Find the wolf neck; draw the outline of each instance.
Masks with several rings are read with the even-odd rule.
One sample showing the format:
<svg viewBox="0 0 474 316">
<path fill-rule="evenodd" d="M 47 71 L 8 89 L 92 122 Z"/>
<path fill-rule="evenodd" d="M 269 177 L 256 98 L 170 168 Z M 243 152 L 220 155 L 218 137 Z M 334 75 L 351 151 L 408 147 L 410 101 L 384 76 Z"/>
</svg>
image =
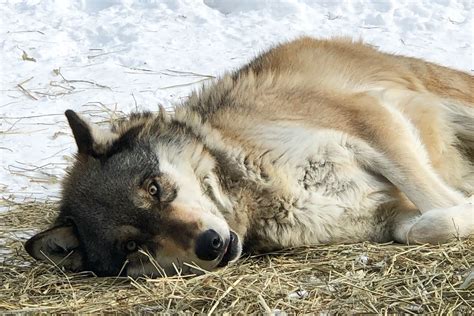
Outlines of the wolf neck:
<svg viewBox="0 0 474 316">
<path fill-rule="evenodd" d="M 250 218 L 258 209 L 258 200 L 256 189 L 259 185 L 260 180 L 264 181 L 266 176 L 257 168 L 248 163 L 249 158 L 241 145 L 235 140 L 226 137 L 220 128 L 213 126 L 212 121 L 212 113 L 204 113 L 200 111 L 196 111 L 196 108 L 186 104 L 177 108 L 173 119 L 185 124 L 194 135 L 202 142 L 207 151 L 214 159 L 216 164 L 214 170 L 216 178 L 219 179 L 218 184 L 220 192 L 217 193 L 230 203 L 220 203 L 220 206 L 225 205 L 229 207 L 219 208 L 231 228 L 244 238 L 251 229 L 252 231 Z M 215 199 L 217 194 L 213 194 L 211 198 Z"/>
</svg>

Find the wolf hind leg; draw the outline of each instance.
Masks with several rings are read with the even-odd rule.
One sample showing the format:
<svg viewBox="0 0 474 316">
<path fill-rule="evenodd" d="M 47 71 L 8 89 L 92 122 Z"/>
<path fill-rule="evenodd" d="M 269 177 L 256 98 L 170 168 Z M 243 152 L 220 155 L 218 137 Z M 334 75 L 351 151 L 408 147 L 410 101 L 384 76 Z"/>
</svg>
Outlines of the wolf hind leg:
<svg viewBox="0 0 474 316">
<path fill-rule="evenodd" d="M 356 111 L 352 111 L 358 115 L 353 115 L 352 121 L 357 129 L 358 138 L 363 140 L 364 144 L 355 147 L 356 158 L 365 167 L 383 176 L 387 179 L 406 195 L 411 202 L 423 213 L 433 209 L 446 208 L 466 203 L 466 197 L 460 192 L 448 185 L 436 171 L 431 164 L 429 155 L 419 136 L 418 131 L 408 118 L 394 106 L 389 103 L 383 103 L 383 98 L 379 98 L 366 94 L 352 97 L 353 102 L 352 106 Z"/>
<path fill-rule="evenodd" d="M 371 149 L 361 151 L 357 156 L 360 162 L 372 170 L 382 175 L 398 188 L 408 199 L 412 203 L 409 207 L 400 207 L 392 229 L 394 240 L 405 243 L 442 243 L 456 237 L 464 238 L 474 233 L 474 197 L 469 198 L 446 183 L 433 167 L 430 161 L 430 157 L 414 125 L 395 107 L 389 104 L 383 104 L 383 99 L 372 99 L 373 105 L 380 101 L 377 108 L 365 106 L 367 118 L 373 112 L 377 111 L 378 118 L 383 125 L 377 122 L 365 125 L 367 133 L 359 133 Z"/>
</svg>

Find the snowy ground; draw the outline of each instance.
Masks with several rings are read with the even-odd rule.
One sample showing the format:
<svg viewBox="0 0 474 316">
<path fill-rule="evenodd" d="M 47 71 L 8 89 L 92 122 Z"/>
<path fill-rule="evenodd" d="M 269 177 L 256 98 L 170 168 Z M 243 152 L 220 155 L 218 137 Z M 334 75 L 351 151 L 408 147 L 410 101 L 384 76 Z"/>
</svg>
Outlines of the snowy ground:
<svg viewBox="0 0 474 316">
<path fill-rule="evenodd" d="M 361 38 L 385 51 L 419 57 L 448 66 L 467 71 L 473 72 L 472 44 L 473 40 L 472 9 L 470 0 L 357 0 L 351 1 L 321 0 L 140 0 L 86 0 L 0 1 L 0 90 L 0 198 L 22 201 L 26 199 L 57 199 L 60 180 L 75 148 L 63 114 L 66 109 L 71 108 L 84 113 L 94 121 L 103 121 L 121 113 L 139 109 L 157 110 L 158 103 L 169 107 L 185 98 L 196 83 L 238 67 L 270 45 L 304 34 L 318 37 L 345 36 Z"/>
</svg>

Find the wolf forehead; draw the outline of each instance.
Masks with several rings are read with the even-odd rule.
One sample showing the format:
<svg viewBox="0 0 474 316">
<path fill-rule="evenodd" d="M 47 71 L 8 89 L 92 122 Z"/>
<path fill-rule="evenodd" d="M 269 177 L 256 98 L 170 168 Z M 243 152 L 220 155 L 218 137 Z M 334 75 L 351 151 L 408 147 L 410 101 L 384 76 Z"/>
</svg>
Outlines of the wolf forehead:
<svg viewBox="0 0 474 316">
<path fill-rule="evenodd" d="M 188 137 L 200 138 L 192 133 L 190 128 L 181 122 L 171 118 L 161 106 L 159 112 L 155 114 L 148 111 L 133 113 L 127 117 L 113 121 L 109 129 L 100 129 L 94 124 L 89 123 L 86 119 L 80 116 L 72 110 L 67 110 L 65 113 L 77 144 L 79 156 L 91 156 L 95 158 L 100 158 L 103 160 L 121 151 L 128 149 L 138 144 L 143 145 L 151 141 L 155 141 L 159 140 L 178 143 L 184 136 Z"/>
<path fill-rule="evenodd" d="M 117 196 L 117 192 L 128 186 L 135 186 L 144 182 L 147 178 L 161 175 L 158 147 L 165 147 L 177 142 L 186 127 L 179 123 L 165 118 L 164 110 L 160 109 L 159 114 L 153 114 L 149 112 L 133 113 L 128 118 L 119 120 L 113 123 L 110 129 L 106 130 L 98 128 L 95 124 L 90 123 L 71 110 L 66 111 L 66 116 L 72 129 L 78 148 L 75 161 L 69 169 L 63 183 L 63 197 L 75 196 L 82 194 L 92 194 L 100 197 Z M 172 186 L 169 180 L 159 184 L 166 186 Z"/>
<path fill-rule="evenodd" d="M 109 131 L 99 129 L 93 125 L 88 123 L 71 110 L 65 113 L 73 129 L 74 136 L 78 145 L 78 150 L 75 163 L 68 171 L 63 183 L 63 197 L 64 213 L 74 212 L 81 208 L 93 209 L 97 212 L 99 208 L 116 208 L 131 209 L 140 207 L 134 200 L 147 179 L 153 178 L 160 182 L 161 186 L 170 194 L 176 194 L 177 189 L 172 181 L 163 176 L 160 169 L 160 160 L 150 141 L 145 141 L 143 134 L 146 126 L 154 125 L 160 120 L 160 126 L 164 125 L 162 120 L 150 113 L 133 114 L 128 120 L 121 121 L 113 126 Z M 158 135 L 157 128 L 154 135 Z"/>
</svg>

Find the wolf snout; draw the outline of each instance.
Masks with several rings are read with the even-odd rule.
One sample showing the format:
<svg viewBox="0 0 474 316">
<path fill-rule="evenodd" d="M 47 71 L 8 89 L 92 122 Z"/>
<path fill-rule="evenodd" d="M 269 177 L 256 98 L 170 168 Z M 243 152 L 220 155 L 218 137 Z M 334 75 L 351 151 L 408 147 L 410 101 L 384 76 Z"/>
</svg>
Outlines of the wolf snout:
<svg viewBox="0 0 474 316">
<path fill-rule="evenodd" d="M 214 229 L 209 229 L 199 235 L 196 241 L 195 252 L 197 257 L 202 260 L 211 261 L 217 259 L 221 255 L 222 255 L 225 250 L 226 246 L 226 242 Z"/>
</svg>

